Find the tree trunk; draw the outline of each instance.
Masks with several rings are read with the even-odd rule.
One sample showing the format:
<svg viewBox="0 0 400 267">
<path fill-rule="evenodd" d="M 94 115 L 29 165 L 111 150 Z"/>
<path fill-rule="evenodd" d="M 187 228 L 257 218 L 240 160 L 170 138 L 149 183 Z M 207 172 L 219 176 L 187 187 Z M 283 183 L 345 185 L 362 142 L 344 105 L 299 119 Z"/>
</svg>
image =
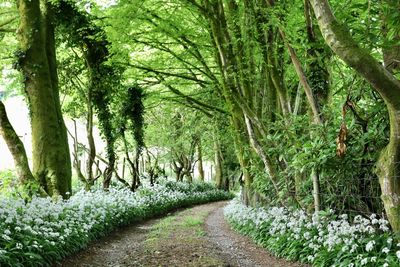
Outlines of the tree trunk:
<svg viewBox="0 0 400 267">
<path fill-rule="evenodd" d="M 314 207 L 314 212 L 318 213 L 321 209 L 320 189 L 319 176 L 317 170 L 313 169 L 312 172 L 311 176 L 313 184 L 313 189 Z"/>
<path fill-rule="evenodd" d="M 13 157 L 18 178 L 19 178 L 19 183 L 27 189 L 28 189 L 28 195 L 32 195 L 36 192 L 32 191 L 34 185 L 38 185 L 30 169 L 28 160 L 24 146 L 8 119 L 5 107 L 2 101 L 0 101 L 0 134 L 4 139 Z"/>
<path fill-rule="evenodd" d="M 398 80 L 365 50 L 360 47 L 353 39 L 349 31 L 337 21 L 332 12 L 327 0 L 310 0 L 312 5 L 324 38 L 327 43 L 336 54 L 345 62 L 354 69 L 371 84 L 376 91 L 380 93 L 386 104 L 388 110 L 390 122 L 390 136 L 389 143 L 383 151 L 377 164 L 377 172 L 379 177 L 382 194 L 382 198 L 389 221 L 393 229 L 396 233 L 400 232 L 400 183 L 397 181 L 400 174 L 399 162 L 400 158 L 400 81 Z"/>
<path fill-rule="evenodd" d="M 222 189 L 223 181 L 223 176 L 222 161 L 220 147 L 219 143 L 216 137 L 214 137 L 214 159 L 215 171 L 214 178 L 216 186 L 218 189 Z"/>
<path fill-rule="evenodd" d="M 141 149 L 137 148 L 136 147 L 136 151 L 134 161 L 132 166 L 134 167 L 132 186 L 135 190 L 139 187 L 141 183 L 140 178 L 139 166 L 139 162 L 141 154 Z"/>
<path fill-rule="evenodd" d="M 179 171 L 178 169 L 177 176 L 177 181 L 179 182 L 183 182 L 184 173 L 181 168 Z"/>
<path fill-rule="evenodd" d="M 173 162 L 172 160 L 173 169 L 175 173 L 176 181 L 178 182 L 182 181 L 183 177 L 183 168 L 180 162 L 178 162 L 174 160 Z"/>
<path fill-rule="evenodd" d="M 133 162 L 130 156 L 128 148 L 128 143 L 126 139 L 125 132 L 123 132 L 121 133 L 124 145 L 125 156 L 124 160 L 125 158 L 127 160 L 130 167 L 132 178 L 132 180 L 130 188 L 133 193 L 138 187 L 140 183 L 139 172 L 139 164 L 140 150 L 136 148 L 136 154 Z"/>
<path fill-rule="evenodd" d="M 259 143 L 250 120 L 246 115 L 245 117 L 245 121 L 250 141 L 254 149 L 260 157 L 262 159 L 266 173 L 269 177 L 272 183 L 275 190 L 276 196 L 279 197 L 279 191 L 278 182 L 276 179 L 275 169 L 271 162 L 270 158 L 267 156 L 262 147 Z"/>
<path fill-rule="evenodd" d="M 200 180 L 204 182 L 205 178 L 204 173 L 203 162 L 202 151 L 202 147 L 201 140 L 200 138 L 197 145 L 198 163 L 198 169 Z"/>
<path fill-rule="evenodd" d="M 266 34 L 269 34 L 269 39 L 266 45 L 266 49 L 265 53 L 267 54 L 265 58 L 267 61 L 267 70 L 269 73 L 271 84 L 270 83 L 271 88 L 269 89 L 274 89 L 276 92 L 280 102 L 280 106 L 282 110 L 282 114 L 286 117 L 291 113 L 291 106 L 287 89 L 284 80 L 283 73 L 279 71 L 279 67 L 278 60 L 276 54 L 279 53 L 275 48 L 274 41 L 278 41 L 271 36 L 275 36 L 271 28 Z"/>
<path fill-rule="evenodd" d="M 296 74 L 298 75 L 300 82 L 303 87 L 307 97 L 308 102 L 313 114 L 313 119 L 315 124 L 321 124 L 322 120 L 320 116 L 320 112 L 318 106 L 311 87 L 301 64 L 294 50 L 290 45 L 286 39 L 285 33 L 284 32 L 280 30 L 280 34 L 284 41 L 289 53 L 290 57 L 295 68 Z"/>
<path fill-rule="evenodd" d="M 106 192 L 109 189 L 114 171 L 115 157 L 108 157 L 108 165 L 105 170 L 103 176 L 104 176 L 103 181 L 103 188 Z"/>
<path fill-rule="evenodd" d="M 57 72 L 55 62 L 54 31 L 53 27 L 51 10 L 48 3 L 44 1 L 34 0 L 18 0 L 18 8 L 20 16 L 20 22 L 18 34 L 20 44 L 19 67 L 21 68 L 24 78 L 25 88 L 28 98 L 31 117 L 32 139 L 33 173 L 49 195 L 62 195 L 65 199 L 71 191 L 71 165 L 66 128 L 63 119 L 60 106 L 58 89 Z M 40 7 L 41 3 L 45 10 L 42 14 Z"/>
<path fill-rule="evenodd" d="M 308 42 L 307 57 L 309 62 L 307 74 L 308 80 L 313 91 L 319 112 L 322 112 L 324 105 L 326 105 L 328 101 L 330 88 L 329 79 L 329 72 L 327 68 L 326 62 L 329 60 L 331 53 L 327 53 L 324 47 L 323 41 L 317 38 L 314 29 L 313 19 L 312 8 L 308 0 L 304 0 L 304 14 L 306 22 L 307 36 Z"/>
<path fill-rule="evenodd" d="M 192 172 L 193 172 L 192 160 L 188 156 L 184 156 L 184 175 L 186 176 L 188 184 L 193 182 Z"/>
<path fill-rule="evenodd" d="M 116 158 L 114 148 L 114 139 L 112 138 L 107 138 L 106 141 L 106 150 L 108 166 L 106 168 L 103 175 L 103 188 L 104 190 L 108 190 L 110 186 L 115 167 Z M 107 123 L 111 123 L 108 120 Z M 107 127 L 107 129 L 111 129 L 109 128 Z"/>
<path fill-rule="evenodd" d="M 121 174 L 122 177 L 120 178 L 125 179 L 125 175 L 126 165 L 126 159 L 124 156 L 122 166 L 122 176 Z"/>
<path fill-rule="evenodd" d="M 250 94 L 245 87 L 242 92 L 240 81 L 238 66 L 235 55 L 224 12 L 224 6 L 222 1 L 214 1 L 204 0 L 204 7 L 206 16 L 209 21 L 215 53 L 215 57 L 222 75 L 222 81 L 221 92 L 229 108 L 231 115 L 231 121 L 234 132 L 234 137 L 237 157 L 243 172 L 243 201 L 246 205 L 250 204 L 252 192 L 251 185 L 253 181 L 252 177 L 249 172 L 249 161 L 248 156 L 245 150 L 250 147 L 245 127 L 242 108 L 238 105 L 238 100 L 240 103 L 243 99 L 243 93 Z"/>
<path fill-rule="evenodd" d="M 77 130 L 76 122 L 77 121 L 73 120 L 74 124 L 74 134 L 73 136 L 70 132 L 70 135 L 73 140 L 73 165 L 74 168 L 77 176 L 80 181 L 85 185 L 85 189 L 88 190 L 90 190 L 90 186 L 88 182 L 84 176 L 81 170 L 81 161 L 79 160 L 78 149 Z"/>
<path fill-rule="evenodd" d="M 89 148 L 88 155 L 88 159 L 86 167 L 87 179 L 89 186 L 91 186 L 94 184 L 93 165 L 95 161 L 96 153 L 96 149 L 93 134 L 93 106 L 91 94 L 91 86 L 89 86 L 89 89 L 87 103 L 87 109 L 88 109 L 86 126 L 87 136 Z"/>
</svg>

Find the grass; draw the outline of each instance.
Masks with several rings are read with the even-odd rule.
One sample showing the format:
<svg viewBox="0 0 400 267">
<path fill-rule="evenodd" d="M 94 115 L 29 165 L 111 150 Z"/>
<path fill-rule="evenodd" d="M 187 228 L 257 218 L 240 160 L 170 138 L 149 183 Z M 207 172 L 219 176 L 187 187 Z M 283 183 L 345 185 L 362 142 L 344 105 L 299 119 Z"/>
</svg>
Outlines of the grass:
<svg viewBox="0 0 400 267">
<path fill-rule="evenodd" d="M 170 227 L 176 219 L 176 217 L 174 216 L 169 216 L 161 220 L 156 224 L 153 226 L 149 234 L 148 233 L 148 237 L 145 241 L 146 245 L 147 245 L 151 247 L 152 245 L 153 244 L 158 242 L 159 241 L 157 240 L 169 238 L 168 237 L 170 233 Z"/>
<path fill-rule="evenodd" d="M 183 222 L 183 226 L 191 228 L 189 227 L 192 227 L 202 225 L 204 221 L 203 220 L 199 218 L 185 217 Z"/>
<path fill-rule="evenodd" d="M 206 234 L 204 227 L 205 221 L 211 210 L 212 209 L 207 208 L 204 210 L 199 211 L 199 209 L 195 207 L 181 211 L 162 219 L 152 227 L 146 239 L 145 243 L 146 251 L 161 251 L 172 244 L 178 245 L 183 250 L 188 249 L 188 250 L 200 248 L 199 256 L 191 259 L 191 261 L 188 266 L 217 266 L 221 264 L 220 260 L 210 255 L 208 251 L 202 253 L 202 248 L 204 243 L 208 241 L 203 238 Z"/>
</svg>

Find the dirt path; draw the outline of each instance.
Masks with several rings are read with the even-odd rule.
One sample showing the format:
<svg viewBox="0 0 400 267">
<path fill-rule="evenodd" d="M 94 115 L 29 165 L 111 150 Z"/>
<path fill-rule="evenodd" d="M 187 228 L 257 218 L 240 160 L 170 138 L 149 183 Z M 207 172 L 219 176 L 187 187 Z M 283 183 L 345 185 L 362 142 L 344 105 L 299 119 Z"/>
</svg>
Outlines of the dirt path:
<svg viewBox="0 0 400 267">
<path fill-rule="evenodd" d="M 114 267 L 137 266 L 149 267 L 164 266 L 169 267 L 174 266 L 179 267 L 188 266 L 220 266 L 224 267 L 231 266 L 255 267 L 259 266 L 284 267 L 292 267 L 301 265 L 276 259 L 270 255 L 263 249 L 257 246 L 253 242 L 231 230 L 223 217 L 223 207 L 227 202 L 218 202 L 198 206 L 171 214 L 163 218 L 146 221 L 146 222 L 118 230 L 94 243 L 85 250 L 66 259 L 61 265 L 65 267 L 90 266 L 110 266 Z"/>
<path fill-rule="evenodd" d="M 215 246 L 221 256 L 228 264 L 227 266 L 250 267 L 296 267 L 305 266 L 298 263 L 294 263 L 286 261 L 285 260 L 276 258 L 270 254 L 263 248 L 257 245 L 250 239 L 237 233 L 230 228 L 229 224 L 224 220 L 223 209 L 226 203 L 220 202 L 221 203 L 215 204 L 216 208 L 208 217 L 205 223 L 205 227 L 208 234 L 208 238 Z"/>
</svg>

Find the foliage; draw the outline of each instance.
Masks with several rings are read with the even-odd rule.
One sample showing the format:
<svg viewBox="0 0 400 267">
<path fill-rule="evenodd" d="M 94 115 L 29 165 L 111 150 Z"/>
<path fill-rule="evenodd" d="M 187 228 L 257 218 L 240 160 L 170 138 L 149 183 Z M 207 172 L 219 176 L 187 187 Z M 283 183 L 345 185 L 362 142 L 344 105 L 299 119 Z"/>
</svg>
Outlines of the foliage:
<svg viewBox="0 0 400 267">
<path fill-rule="evenodd" d="M 234 200 L 224 210 L 224 214 L 234 228 L 244 234 L 249 236 L 261 245 L 280 257 L 284 257 L 290 260 L 299 261 L 317 266 L 381 266 L 392 267 L 400 265 L 400 243 L 397 243 L 396 238 L 389 230 L 387 221 L 374 214 L 368 217 L 357 216 L 351 222 L 346 214 L 336 215 L 332 210 L 328 212 L 321 212 L 312 216 L 307 215 L 304 211 L 279 207 L 257 208 L 247 207 Z"/>
<path fill-rule="evenodd" d="M 137 85 L 133 85 L 127 89 L 127 95 L 124 100 L 122 104 L 122 109 L 121 114 L 123 122 L 124 120 L 121 131 L 126 131 L 126 122 L 130 120 L 131 126 L 131 130 L 133 134 L 138 150 L 141 151 L 145 145 L 144 140 L 144 127 L 145 129 L 144 120 L 144 108 L 143 101 L 145 97 L 143 89 Z"/>
<path fill-rule="evenodd" d="M 116 67 L 108 65 L 107 62 L 109 55 L 108 47 L 109 43 L 104 29 L 94 23 L 95 16 L 91 15 L 80 9 L 72 1 L 57 1 L 55 7 L 59 34 L 69 47 L 78 47 L 81 51 L 86 62 L 86 67 L 90 70 L 88 71 L 89 81 L 88 90 L 91 95 L 91 100 L 89 104 L 94 106 L 96 110 L 101 131 L 107 143 L 107 155 L 111 164 L 115 156 L 114 145 L 116 137 L 115 130 L 112 124 L 111 105 L 113 93 L 120 85 L 120 69 Z"/>
<path fill-rule="evenodd" d="M 384 117 L 379 103 L 370 109 L 364 116 L 369 118 L 368 123 L 368 131 L 364 132 L 356 118 L 350 112 L 344 120 L 348 126 L 347 147 L 346 153 L 342 158 L 336 155 L 336 139 L 342 118 L 334 116 L 334 110 L 326 110 L 326 124 L 309 126 L 308 116 L 295 116 L 290 118 L 290 124 L 279 120 L 270 126 L 271 134 L 265 137 L 268 142 L 273 143 L 281 142 L 281 146 L 270 146 L 267 151 L 271 156 L 281 159 L 288 158 L 286 169 L 280 175 L 282 190 L 289 184 L 292 188 L 285 192 L 294 194 L 294 180 L 286 177 L 301 176 L 303 180 L 301 190 L 296 193 L 302 203 L 306 206 L 312 205 L 312 199 L 309 193 L 312 189 L 311 181 L 305 178 L 310 175 L 310 170 L 317 168 L 320 173 L 321 190 L 323 206 L 332 208 L 336 210 L 352 210 L 356 213 L 361 212 L 373 212 L 380 213 L 382 209 L 379 199 L 374 197 L 379 195 L 380 190 L 373 166 L 378 157 L 381 150 L 387 141 L 385 134 L 387 121 L 378 118 Z M 272 185 L 267 182 L 263 173 L 256 173 L 257 178 L 256 190 L 265 195 L 272 190 Z M 268 199 L 273 203 L 277 204 L 276 199 L 269 194 Z M 367 196 L 368 200 L 357 196 Z M 313 137 L 308 133 L 313 130 Z M 360 99 L 360 107 L 364 101 Z"/>
<path fill-rule="evenodd" d="M 17 187 L 17 180 L 15 176 L 15 174 L 13 170 L 4 170 L 0 172 L 0 195 L 13 195 L 13 189 Z"/>
<path fill-rule="evenodd" d="M 60 199 L 53 201 L 49 198 L 34 198 L 31 202 L 27 203 L 20 199 L 0 198 L 0 266 L 50 266 L 64 257 L 86 247 L 89 242 L 108 233 L 117 227 L 165 213 L 177 208 L 212 201 L 228 199 L 232 197 L 230 194 L 216 189 L 210 185 L 200 184 L 189 186 L 168 182 L 167 185 L 156 185 L 152 187 L 140 188 L 137 192 L 133 193 L 127 189 L 112 188 L 107 192 L 100 190 L 80 191 L 67 200 Z"/>
</svg>

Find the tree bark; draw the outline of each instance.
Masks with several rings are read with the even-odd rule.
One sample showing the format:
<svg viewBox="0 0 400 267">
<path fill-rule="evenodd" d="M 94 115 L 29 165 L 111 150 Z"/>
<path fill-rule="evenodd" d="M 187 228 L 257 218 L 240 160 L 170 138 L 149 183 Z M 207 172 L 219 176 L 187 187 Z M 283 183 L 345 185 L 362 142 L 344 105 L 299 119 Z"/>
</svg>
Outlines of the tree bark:
<svg viewBox="0 0 400 267">
<path fill-rule="evenodd" d="M 75 170 L 77 176 L 80 181 L 85 184 L 85 189 L 88 190 L 90 189 L 88 182 L 84 176 L 81 170 L 81 161 L 79 160 L 78 149 L 78 143 L 79 145 L 77 138 L 77 127 L 76 122 L 77 121 L 73 120 L 74 124 L 74 135 L 73 135 L 69 132 L 71 137 L 73 140 L 73 153 L 72 151 L 73 157 L 73 166 Z"/>
<path fill-rule="evenodd" d="M 177 182 L 181 182 L 183 179 L 183 168 L 182 164 L 178 161 L 173 159 L 172 164 L 174 168 L 173 169 L 175 173 L 176 180 Z"/>
<path fill-rule="evenodd" d="M 214 159 L 215 171 L 214 178 L 216 186 L 218 189 L 222 189 L 222 184 L 223 175 L 222 162 L 219 141 L 218 143 L 217 137 L 214 136 Z"/>
<path fill-rule="evenodd" d="M 134 158 L 134 160 L 131 165 L 133 169 L 132 185 L 132 189 L 135 190 L 139 187 L 141 183 L 140 179 L 139 162 L 141 154 L 141 148 L 140 150 L 137 146 Z"/>
<path fill-rule="evenodd" d="M 88 109 L 86 125 L 87 136 L 89 148 L 88 153 L 88 160 L 86 166 L 87 180 L 90 187 L 94 184 L 93 165 L 95 161 L 96 153 L 96 149 L 93 134 L 93 106 L 91 94 L 92 94 L 91 90 L 91 86 L 90 85 L 88 89 L 87 104 L 87 109 Z"/>
<path fill-rule="evenodd" d="M 52 16 L 49 4 L 45 1 L 33 0 L 18 0 L 18 8 L 20 16 L 20 23 L 18 33 L 21 52 L 19 59 L 19 66 L 22 72 L 24 78 L 25 88 L 28 98 L 31 116 L 32 138 L 33 174 L 39 181 L 49 195 L 62 195 L 65 199 L 71 191 L 71 165 L 66 128 L 63 119 L 59 99 L 57 73 L 55 61 L 54 32 L 52 21 Z M 40 8 L 41 3 L 44 8 L 44 13 Z"/>
<path fill-rule="evenodd" d="M 382 198 L 387 216 L 392 228 L 396 233 L 400 232 L 400 184 L 398 180 L 400 173 L 399 163 L 400 159 L 400 81 L 398 80 L 365 50 L 360 47 L 353 39 L 349 31 L 337 21 L 332 12 L 327 0 L 310 0 L 324 39 L 334 52 L 345 62 L 369 82 L 376 91 L 380 93 L 386 104 L 388 110 L 390 123 L 390 133 L 389 144 L 382 152 L 377 164 L 377 172 L 379 177 L 382 194 Z"/>
<path fill-rule="evenodd" d="M 30 191 L 30 184 L 34 185 L 38 183 L 37 182 L 34 177 L 31 171 L 29 166 L 29 162 L 27 156 L 24 146 L 8 119 L 5 107 L 2 101 L 0 101 L 0 134 L 4 139 L 13 157 L 18 178 L 20 184 L 28 189 L 28 194 L 31 195 L 35 192 Z"/>
<path fill-rule="evenodd" d="M 136 154 L 134 160 L 132 160 L 130 156 L 128 147 L 128 143 L 126 139 L 125 132 L 122 132 L 121 134 L 123 141 L 124 144 L 125 158 L 123 158 L 127 160 L 130 167 L 131 174 L 132 176 L 132 180 L 130 188 L 133 193 L 136 190 L 139 185 L 140 181 L 139 176 L 139 158 L 140 154 L 137 148 L 136 150 Z"/>
<path fill-rule="evenodd" d="M 320 116 L 320 112 L 318 106 L 311 87 L 309 83 L 305 73 L 297 56 L 297 55 L 286 39 L 284 32 L 280 30 L 280 34 L 282 37 L 289 52 L 290 57 L 295 68 L 295 70 L 299 78 L 300 82 L 303 87 L 307 97 L 308 102 L 313 114 L 313 119 L 315 124 L 321 124 L 322 120 Z"/>
<path fill-rule="evenodd" d="M 115 163 L 116 159 L 115 156 L 114 151 L 112 151 L 112 154 L 109 153 L 111 152 L 107 152 L 108 165 L 104 172 L 103 176 L 103 189 L 107 191 L 109 189 L 114 171 L 115 167 Z M 109 147 L 109 144 L 106 146 Z M 107 149 L 108 150 L 109 148 L 108 147 Z M 106 143 L 108 143 L 107 141 Z M 112 149 L 113 150 L 113 147 Z"/>
<path fill-rule="evenodd" d="M 329 72 L 326 63 L 329 59 L 331 53 L 328 53 L 324 48 L 324 44 L 322 44 L 323 41 L 317 38 L 314 28 L 312 8 L 310 4 L 309 0 L 304 0 L 304 14 L 306 22 L 307 36 L 308 45 L 307 54 L 308 61 L 309 61 L 307 74 L 308 80 L 313 91 L 319 112 L 322 112 L 324 105 L 326 105 L 328 101 L 330 89 L 329 78 Z"/>
<path fill-rule="evenodd" d="M 249 159 L 246 150 L 250 148 L 249 140 L 245 126 L 244 118 L 243 114 L 246 112 L 242 109 L 247 107 L 247 112 L 251 112 L 251 106 L 253 93 L 246 80 L 243 76 L 248 68 L 247 65 L 238 64 L 237 57 L 241 60 L 239 55 L 235 56 L 234 48 L 229 31 L 225 15 L 224 4 L 220 1 L 214 1 L 204 0 L 204 7 L 205 13 L 210 25 L 210 31 L 212 35 L 212 39 L 215 50 L 215 57 L 221 73 L 222 78 L 221 93 L 228 105 L 231 115 L 231 121 L 235 136 L 234 137 L 237 157 L 243 172 L 243 200 L 244 204 L 249 205 L 251 201 L 253 191 L 251 187 L 253 180 L 249 172 Z M 229 8 L 231 11 L 236 9 L 234 1 L 229 1 Z M 242 47 L 241 41 L 237 39 L 236 48 Z M 234 36 L 238 39 L 239 33 L 237 27 Z M 245 70 L 238 70 L 241 66 Z M 244 95 L 248 96 L 246 99 Z M 255 119 L 253 115 L 251 118 Z"/>
<path fill-rule="evenodd" d="M 275 190 L 276 196 L 279 197 L 279 192 L 278 182 L 276 179 L 275 169 L 269 157 L 267 156 L 262 147 L 259 143 L 250 120 L 246 115 L 245 117 L 245 121 L 250 141 L 254 149 L 262 159 L 266 173 L 269 177 L 272 183 Z"/>
<path fill-rule="evenodd" d="M 201 138 L 200 137 L 197 146 L 198 165 L 198 169 L 200 180 L 204 182 L 205 178 L 204 173 L 203 163 L 202 148 Z"/>
</svg>

